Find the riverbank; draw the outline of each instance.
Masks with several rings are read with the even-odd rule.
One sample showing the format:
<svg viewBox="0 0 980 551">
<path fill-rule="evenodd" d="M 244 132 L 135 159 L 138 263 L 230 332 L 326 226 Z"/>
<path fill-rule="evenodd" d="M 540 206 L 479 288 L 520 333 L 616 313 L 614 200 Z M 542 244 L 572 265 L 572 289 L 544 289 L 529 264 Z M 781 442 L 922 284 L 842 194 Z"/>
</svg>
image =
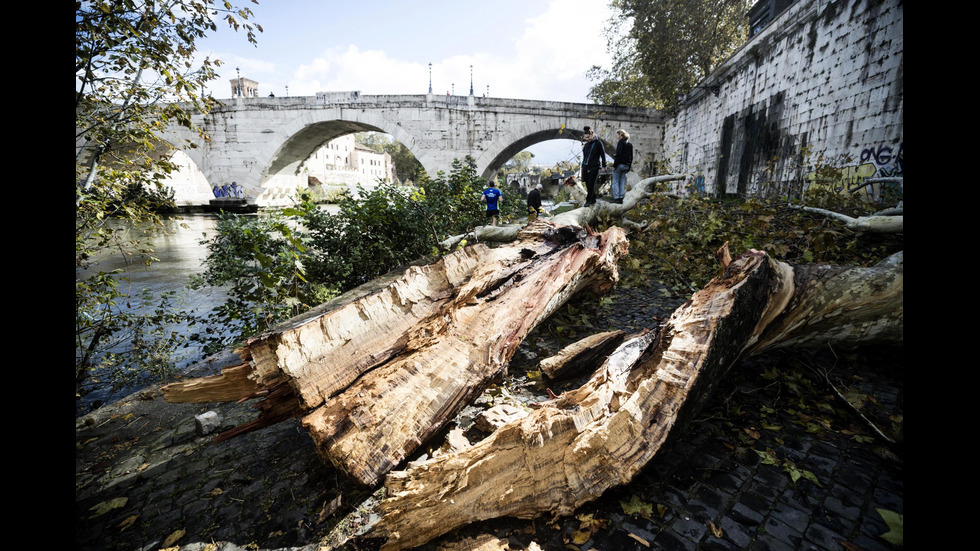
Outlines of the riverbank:
<svg viewBox="0 0 980 551">
<path fill-rule="evenodd" d="M 422 549 L 468 549 L 460 541 L 490 535 L 513 548 L 570 549 L 842 549 L 844 543 L 869 551 L 896 548 L 881 536 L 890 532 L 888 511 L 903 514 L 903 458 L 900 447 L 883 445 L 814 373 L 823 367 L 862 404 L 863 412 L 882 427 L 901 422 L 903 403 L 903 357 L 900 348 L 847 355 L 817 354 L 772 355 L 739 365 L 719 386 L 699 419 L 683 430 L 629 485 L 611 491 L 565 518 L 532 520 L 499 519 L 469 526 L 429 544 Z M 373 524 L 371 491 L 358 489 L 318 457 L 310 438 L 295 419 L 221 443 L 197 434 L 195 416 L 213 410 L 221 420 L 219 432 L 253 418 L 252 401 L 235 404 L 176 405 L 164 403 L 155 386 L 76 419 L 76 550 L 179 549 L 183 551 L 257 549 L 378 549 L 380 542 L 361 534 Z M 571 303 L 578 323 L 566 307 L 564 330 L 587 334 L 614 328 L 637 332 L 668 316 L 679 303 L 655 283 L 640 287 L 617 287 L 603 301 L 584 296 Z M 517 400 L 546 400 L 548 392 L 533 379 L 536 363 L 559 349 L 555 324 L 545 323 L 529 335 L 512 361 L 509 379 L 477 400 L 473 408 L 485 408 L 495 394 L 513 394 Z M 225 358 L 197 367 L 206 371 L 233 358 Z M 332 539 L 339 546 L 320 545 Z M 567 386 L 550 386 L 557 393 Z"/>
</svg>

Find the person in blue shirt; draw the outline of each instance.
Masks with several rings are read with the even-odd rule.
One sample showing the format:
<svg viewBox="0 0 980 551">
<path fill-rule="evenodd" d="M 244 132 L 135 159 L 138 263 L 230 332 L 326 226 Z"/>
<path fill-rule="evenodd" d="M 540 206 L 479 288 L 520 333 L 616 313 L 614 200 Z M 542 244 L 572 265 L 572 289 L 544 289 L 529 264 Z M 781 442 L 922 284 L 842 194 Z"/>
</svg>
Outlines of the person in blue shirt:
<svg viewBox="0 0 980 551">
<path fill-rule="evenodd" d="M 502 199 L 502 192 L 491 184 L 491 186 L 482 192 L 481 201 L 487 204 L 487 217 L 491 219 L 491 225 L 496 226 L 499 213 L 498 204 Z"/>
</svg>

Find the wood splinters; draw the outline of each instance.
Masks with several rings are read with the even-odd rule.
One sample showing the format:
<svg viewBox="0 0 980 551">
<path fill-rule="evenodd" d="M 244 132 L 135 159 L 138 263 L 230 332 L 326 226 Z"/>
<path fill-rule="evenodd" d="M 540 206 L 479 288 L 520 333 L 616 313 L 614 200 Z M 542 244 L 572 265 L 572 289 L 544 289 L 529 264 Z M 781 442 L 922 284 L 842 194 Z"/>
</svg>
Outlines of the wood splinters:
<svg viewBox="0 0 980 551">
<path fill-rule="evenodd" d="M 723 270 L 727 270 L 732 261 L 728 246 L 729 242 L 727 241 L 716 251 L 715 256 L 717 260 L 721 265 Z"/>
</svg>

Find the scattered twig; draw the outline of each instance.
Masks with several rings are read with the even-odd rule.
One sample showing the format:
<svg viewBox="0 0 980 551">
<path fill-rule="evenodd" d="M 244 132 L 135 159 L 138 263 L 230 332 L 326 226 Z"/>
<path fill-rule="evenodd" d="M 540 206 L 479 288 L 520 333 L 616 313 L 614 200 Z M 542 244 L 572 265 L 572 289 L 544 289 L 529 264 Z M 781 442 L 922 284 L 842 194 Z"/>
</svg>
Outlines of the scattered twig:
<svg viewBox="0 0 980 551">
<path fill-rule="evenodd" d="M 827 385 L 841 401 L 843 401 L 853 413 L 857 415 L 876 435 L 890 444 L 896 444 L 894 440 L 886 435 L 878 428 L 876 424 L 860 412 L 857 407 L 848 400 L 837 388 L 830 380 L 827 371 L 823 369 L 807 366 L 822 378 Z M 838 357 L 831 346 L 830 349 L 836 358 Z"/>
</svg>

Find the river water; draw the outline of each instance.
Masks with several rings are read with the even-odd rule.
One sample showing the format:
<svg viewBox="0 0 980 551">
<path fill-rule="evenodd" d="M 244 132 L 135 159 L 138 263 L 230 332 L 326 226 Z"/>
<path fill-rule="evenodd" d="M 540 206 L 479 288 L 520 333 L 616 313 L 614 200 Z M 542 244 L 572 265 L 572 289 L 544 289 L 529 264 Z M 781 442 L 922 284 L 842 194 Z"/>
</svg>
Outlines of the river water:
<svg viewBox="0 0 980 551">
<path fill-rule="evenodd" d="M 152 307 L 154 303 L 144 303 L 138 298 L 140 291 L 145 290 L 155 296 L 172 291 L 181 297 L 177 302 L 178 309 L 204 317 L 212 308 L 226 300 L 224 289 L 209 287 L 197 290 L 189 289 L 188 284 L 192 276 L 203 272 L 208 249 L 199 242 L 216 234 L 217 215 L 200 213 L 182 215 L 180 220 L 167 220 L 165 230 L 146 239 L 157 260 L 148 266 L 139 258 L 125 256 L 116 252 L 101 255 L 93 266 L 85 270 L 76 270 L 76 281 L 90 276 L 100 271 L 108 272 L 118 269 L 123 271 L 119 276 L 121 283 L 120 289 L 131 298 L 119 303 L 125 310 L 140 312 Z M 138 390 L 139 386 L 113 389 L 108 383 L 95 376 L 99 383 L 87 385 L 87 393 L 76 405 L 77 414 L 101 403 L 108 403 Z M 176 367 L 181 370 L 205 358 L 202 346 L 187 340 L 186 345 L 177 350 Z M 121 227 L 121 233 L 129 238 L 143 237 L 142 230 Z M 188 336 L 195 329 L 177 324 L 174 329 Z M 122 343 L 113 351 L 124 352 L 128 343 Z"/>
</svg>

